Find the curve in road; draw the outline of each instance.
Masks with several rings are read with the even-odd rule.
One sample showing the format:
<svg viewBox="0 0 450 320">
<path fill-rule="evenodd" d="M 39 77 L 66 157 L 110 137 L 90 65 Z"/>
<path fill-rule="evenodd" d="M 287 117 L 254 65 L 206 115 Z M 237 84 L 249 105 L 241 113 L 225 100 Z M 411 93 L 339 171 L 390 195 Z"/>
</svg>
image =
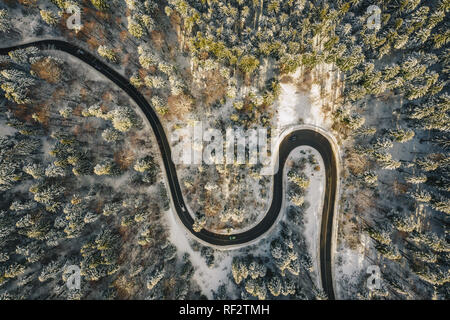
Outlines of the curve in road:
<svg viewBox="0 0 450 320">
<path fill-rule="evenodd" d="M 32 47 L 36 47 L 43 50 L 60 50 L 78 58 L 96 69 L 127 93 L 141 109 L 151 125 L 158 142 L 175 210 L 180 220 L 193 236 L 205 242 L 220 247 L 230 246 L 248 243 L 266 233 L 276 221 L 281 209 L 283 196 L 283 169 L 288 155 L 294 148 L 304 145 L 314 148 L 319 152 L 324 161 L 326 178 L 326 187 L 322 218 L 320 240 L 320 266 L 322 285 L 329 299 L 335 299 L 332 278 L 332 232 L 337 183 L 337 164 L 332 144 L 327 137 L 312 129 L 303 129 L 294 131 L 286 135 L 279 145 L 278 159 L 280 166 L 273 178 L 273 195 L 270 207 L 263 219 L 254 227 L 244 232 L 232 236 L 214 233 L 207 230 L 195 232 L 192 227 L 194 222 L 191 214 L 187 212 L 176 171 L 175 165 L 172 161 L 171 149 L 162 125 L 156 113 L 143 96 L 125 77 L 118 73 L 93 55 L 81 48 L 65 41 L 52 39 L 36 41 L 5 48 L 0 48 L 0 55 L 7 55 L 10 51 Z"/>
</svg>

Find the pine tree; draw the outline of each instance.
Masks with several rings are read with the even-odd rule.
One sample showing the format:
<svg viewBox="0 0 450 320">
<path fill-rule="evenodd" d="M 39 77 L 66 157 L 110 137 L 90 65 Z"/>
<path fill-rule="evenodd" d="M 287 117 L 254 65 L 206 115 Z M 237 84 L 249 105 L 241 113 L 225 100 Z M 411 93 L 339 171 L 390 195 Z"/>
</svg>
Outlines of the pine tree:
<svg viewBox="0 0 450 320">
<path fill-rule="evenodd" d="M 58 273 L 62 271 L 61 264 L 57 261 L 53 261 L 44 266 L 38 278 L 40 282 L 44 282 L 50 279 L 54 279 L 57 277 Z"/>
<path fill-rule="evenodd" d="M 248 265 L 248 269 L 250 277 L 253 279 L 262 278 L 266 275 L 267 269 L 263 264 L 261 264 L 254 260 Z"/>
<path fill-rule="evenodd" d="M 432 199 L 431 194 L 424 190 L 420 190 L 416 192 L 412 192 L 411 195 L 416 201 L 426 203 L 430 202 Z"/>
<path fill-rule="evenodd" d="M 250 55 L 246 55 L 242 57 L 241 58 L 238 63 L 238 68 L 243 72 L 247 74 L 250 74 L 258 68 L 259 64 L 259 60 L 256 58 Z"/>
<path fill-rule="evenodd" d="M 146 156 L 136 161 L 134 168 L 135 170 L 142 173 L 149 170 L 153 169 L 155 165 L 153 156 L 149 155 Z"/>
<path fill-rule="evenodd" d="M 414 176 L 410 176 L 405 178 L 405 179 L 407 183 L 416 184 L 421 184 L 426 182 L 427 180 L 427 176 L 425 175 L 419 175 L 415 176 L 414 174 Z"/>
<path fill-rule="evenodd" d="M 72 116 L 73 109 L 67 106 L 62 108 L 59 111 L 60 115 L 64 118 L 66 118 L 64 119 L 70 118 L 71 114 Z"/>
<path fill-rule="evenodd" d="M 434 48 L 438 49 L 448 44 L 450 40 L 450 31 L 446 30 L 448 31 L 446 31 L 442 33 L 436 33 L 433 35 L 434 47 Z"/>
<path fill-rule="evenodd" d="M 146 32 L 144 28 L 141 24 L 137 15 L 133 15 L 128 17 L 128 30 L 132 36 L 133 35 L 135 38 L 139 39 L 142 38 L 145 34 Z"/>
<path fill-rule="evenodd" d="M 100 118 L 106 120 L 110 120 L 108 119 L 112 118 L 112 114 L 104 112 L 101 105 L 98 103 L 97 103 L 82 111 L 82 115 L 85 117 L 89 117 L 91 116 Z"/>
<path fill-rule="evenodd" d="M 157 270 L 150 275 L 147 280 L 147 289 L 152 290 L 161 280 L 165 275 L 165 272 L 162 270 Z"/>
<path fill-rule="evenodd" d="M 292 170 L 288 172 L 288 180 L 294 183 L 298 186 L 303 189 L 306 189 L 309 185 L 309 179 L 303 174 L 304 175 L 299 175 L 299 174 Z"/>
<path fill-rule="evenodd" d="M 151 88 L 160 89 L 164 88 L 167 84 L 165 80 L 161 77 L 157 76 L 151 76 L 149 75 L 144 78 L 145 85 Z"/>
<path fill-rule="evenodd" d="M 389 133 L 393 139 L 394 141 L 402 143 L 406 142 L 410 140 L 415 136 L 414 131 L 410 130 L 398 129 L 396 130 L 390 130 Z"/>
<path fill-rule="evenodd" d="M 43 20 L 48 24 L 53 26 L 57 24 L 59 19 L 58 18 L 52 11 L 48 10 L 40 10 L 40 14 Z"/>
<path fill-rule="evenodd" d="M 132 76 L 130 78 L 130 83 L 137 88 L 143 87 L 144 83 L 140 76 L 138 72 L 134 72 Z"/>
<path fill-rule="evenodd" d="M 430 155 L 425 158 L 417 160 L 417 164 L 421 167 L 421 169 L 427 172 L 436 170 L 439 166 L 440 165 L 440 161 L 437 159 L 436 155 Z"/>
<path fill-rule="evenodd" d="M 282 295 L 286 296 L 295 294 L 295 285 L 291 279 L 287 278 L 283 278 L 282 289 L 281 291 Z"/>
<path fill-rule="evenodd" d="M 30 200 L 30 201 L 23 202 L 15 201 L 10 205 L 9 209 L 13 211 L 27 211 L 35 208 L 36 207 L 36 203 L 34 201 Z"/>
<path fill-rule="evenodd" d="M 374 135 L 375 134 L 377 130 L 376 127 L 367 127 L 363 126 L 357 130 L 357 134 L 361 135 L 365 137 L 369 137 Z"/>
<path fill-rule="evenodd" d="M 292 274 L 296 276 L 298 276 L 300 272 L 300 266 L 301 266 L 300 262 L 298 258 L 291 258 L 291 260 L 287 268 L 288 271 Z"/>
<path fill-rule="evenodd" d="M 236 284 L 239 284 L 248 277 L 249 273 L 248 269 L 246 265 L 242 260 L 237 257 L 234 257 L 232 263 L 232 274 Z"/>
<path fill-rule="evenodd" d="M 382 244 L 387 245 L 391 244 L 392 240 L 390 237 L 388 230 L 381 229 L 377 230 L 373 228 L 369 227 L 366 227 L 365 230 L 369 235 L 372 238 L 378 242 Z"/>
<path fill-rule="evenodd" d="M 418 223 L 413 215 L 409 214 L 410 215 L 402 215 L 398 213 L 393 218 L 395 228 L 400 231 L 405 232 L 412 232 L 418 228 L 419 227 Z"/>
<path fill-rule="evenodd" d="M 88 212 L 83 219 L 84 223 L 92 223 L 98 220 L 100 216 L 101 215 L 92 212 Z"/>
<path fill-rule="evenodd" d="M 41 167 L 41 166 L 35 163 L 33 164 L 29 164 L 24 166 L 23 169 L 24 172 L 30 175 L 35 179 L 38 179 L 44 176 L 44 171 Z"/>
<path fill-rule="evenodd" d="M 66 174 L 64 169 L 53 164 L 52 164 L 48 166 L 45 171 L 45 176 L 52 178 L 57 177 L 64 177 Z"/>
<path fill-rule="evenodd" d="M 101 11 L 106 11 L 109 7 L 110 0 L 91 0 L 91 2 L 94 6 L 96 8 Z"/>
<path fill-rule="evenodd" d="M 275 240 L 271 242 L 270 249 L 272 256 L 275 259 L 281 259 L 284 254 L 283 249 L 282 243 L 280 241 L 276 240 Z"/>
<path fill-rule="evenodd" d="M 11 50 L 8 54 L 13 61 L 19 64 L 24 64 L 28 63 L 31 57 L 35 56 L 39 53 L 39 49 L 35 47 L 29 47 L 25 49 L 19 49 L 12 51 Z"/>
<path fill-rule="evenodd" d="M 3 277 L 8 278 L 15 278 L 19 276 L 25 272 L 26 268 L 26 266 L 22 264 L 17 263 L 13 263 L 9 265 L 3 270 Z"/>
<path fill-rule="evenodd" d="M 111 128 L 106 128 L 102 133 L 102 137 L 105 141 L 110 142 L 115 142 L 120 140 L 123 139 L 123 135 L 121 132 Z"/>
<path fill-rule="evenodd" d="M 112 203 L 110 202 L 106 204 L 105 205 L 102 212 L 102 213 L 104 216 L 108 216 L 115 215 L 113 216 L 119 215 L 119 214 L 121 211 L 121 207 L 120 203 Z"/>
<path fill-rule="evenodd" d="M 401 162 L 393 159 L 388 159 L 390 160 L 383 161 L 381 164 L 383 169 L 392 170 L 398 169 L 401 165 Z"/>
<path fill-rule="evenodd" d="M 94 173 L 97 175 L 114 175 L 118 173 L 118 171 L 115 164 L 112 160 L 103 160 L 94 167 Z"/>
<path fill-rule="evenodd" d="M 304 204 L 305 200 L 303 196 L 296 194 L 298 195 L 292 195 L 289 199 L 290 202 L 298 207 L 300 207 Z"/>
<path fill-rule="evenodd" d="M 197 218 L 194 220 L 193 229 L 195 232 L 199 232 L 205 227 L 206 223 L 206 217 L 204 216 L 200 216 L 202 217 Z"/>
<path fill-rule="evenodd" d="M 391 244 L 392 245 L 377 244 L 375 247 L 379 253 L 385 257 L 386 258 L 395 261 L 400 260 L 402 257 L 397 247 L 396 247 Z"/>
<path fill-rule="evenodd" d="M 282 284 L 281 280 L 280 279 L 277 275 L 273 276 L 272 276 L 269 281 L 267 286 L 271 294 L 275 297 L 279 296 L 281 292 Z"/>
<path fill-rule="evenodd" d="M 367 171 L 363 173 L 362 177 L 364 182 L 368 185 L 376 185 L 378 180 L 378 176 L 373 172 L 371 171 Z"/>
<path fill-rule="evenodd" d="M 440 199 L 442 200 L 434 201 L 432 204 L 433 209 L 440 211 L 447 214 L 450 214 L 450 200 L 446 199 Z"/>
<path fill-rule="evenodd" d="M 30 188 L 30 191 L 34 193 L 34 200 L 38 202 L 46 205 L 48 209 L 52 207 L 55 209 L 54 206 L 59 206 L 59 202 L 55 201 L 64 193 L 65 189 L 63 187 L 51 184 L 49 184 L 43 183 L 37 187 L 36 192 L 33 192 L 33 189 Z"/>
<path fill-rule="evenodd" d="M 112 120 L 113 125 L 115 129 L 121 132 L 126 132 L 134 128 L 138 127 L 139 123 L 139 120 L 133 110 L 128 107 L 120 106 L 107 114 Z"/>
</svg>

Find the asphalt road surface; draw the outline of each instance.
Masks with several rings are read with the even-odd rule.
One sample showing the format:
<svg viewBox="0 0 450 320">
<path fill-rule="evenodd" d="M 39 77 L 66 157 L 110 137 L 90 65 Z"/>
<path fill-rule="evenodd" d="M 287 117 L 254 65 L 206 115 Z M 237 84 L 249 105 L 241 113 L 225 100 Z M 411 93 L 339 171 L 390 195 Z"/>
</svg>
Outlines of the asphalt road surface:
<svg viewBox="0 0 450 320">
<path fill-rule="evenodd" d="M 331 258 L 332 254 L 332 228 L 337 182 L 337 171 L 336 160 L 332 146 L 327 138 L 315 130 L 305 129 L 294 131 L 287 135 L 279 145 L 279 169 L 273 177 L 273 195 L 270 207 L 263 219 L 254 227 L 244 232 L 231 235 L 218 234 L 205 230 L 196 233 L 192 227 L 194 222 L 191 215 L 186 209 L 175 167 L 171 157 L 171 149 L 162 125 L 156 113 L 143 96 L 126 78 L 112 69 L 93 55 L 78 46 L 59 40 L 42 40 L 0 49 L 0 55 L 6 55 L 10 51 L 34 46 L 43 50 L 56 50 L 63 51 L 83 61 L 93 67 L 121 88 L 135 101 L 147 118 L 155 134 L 162 157 L 171 194 L 177 215 L 186 228 L 196 237 L 215 246 L 226 246 L 241 245 L 252 241 L 267 232 L 277 220 L 281 210 L 283 195 L 283 169 L 287 157 L 294 148 L 304 145 L 312 147 L 318 151 L 322 157 L 325 166 L 326 180 L 325 196 L 322 217 L 320 240 L 320 264 L 322 283 L 323 288 L 329 299 L 334 299 Z"/>
</svg>

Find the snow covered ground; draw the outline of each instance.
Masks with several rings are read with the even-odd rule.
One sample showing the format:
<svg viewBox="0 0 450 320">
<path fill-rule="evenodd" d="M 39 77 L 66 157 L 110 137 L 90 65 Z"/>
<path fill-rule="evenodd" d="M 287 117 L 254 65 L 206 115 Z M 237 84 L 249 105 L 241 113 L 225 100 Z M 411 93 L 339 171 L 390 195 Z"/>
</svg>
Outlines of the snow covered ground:
<svg viewBox="0 0 450 320">
<path fill-rule="evenodd" d="M 13 134 L 18 131 L 14 128 L 7 125 L 6 126 L 6 122 L 4 119 L 0 119 L 0 137 L 5 137 L 9 135 L 13 135 Z"/>
<path fill-rule="evenodd" d="M 323 106 L 330 103 L 334 100 L 335 94 L 333 90 L 333 85 L 336 75 L 330 64 L 324 64 L 306 76 L 301 67 L 294 73 L 286 77 L 280 82 L 281 90 L 278 100 L 276 126 L 277 130 L 280 131 L 287 126 L 301 123 L 306 124 L 310 124 L 324 128 L 330 128 L 332 123 L 330 118 L 324 113 Z"/>
<path fill-rule="evenodd" d="M 309 207 L 304 211 L 304 230 L 303 235 L 306 240 L 309 255 L 311 256 L 313 264 L 315 284 L 317 287 L 321 287 L 320 276 L 320 257 L 319 253 L 320 243 L 320 230 L 325 187 L 325 173 L 323 161 L 319 153 L 314 149 L 308 146 L 300 146 L 293 150 L 290 154 L 287 160 L 287 164 L 284 170 L 284 187 L 287 192 L 287 174 L 290 168 L 289 163 L 292 162 L 298 162 L 303 157 L 307 157 L 313 154 L 321 169 L 317 171 L 314 170 L 315 165 L 307 163 L 304 172 L 309 179 L 310 182 L 305 194 L 305 202 L 309 203 Z M 287 217 L 283 217 L 287 223 Z"/>
<path fill-rule="evenodd" d="M 190 244 L 190 237 L 179 221 L 176 221 L 175 213 L 170 208 L 164 215 L 169 228 L 169 241 L 176 246 L 178 250 L 178 256 L 181 258 L 185 252 L 190 255 L 190 260 L 195 269 L 193 277 L 202 290 L 202 293 L 206 295 L 209 300 L 213 298 L 212 294 L 220 285 L 224 284 L 230 288 L 232 280 L 228 276 L 231 271 L 231 263 L 233 258 L 238 252 L 238 250 L 220 251 L 215 251 L 215 264 L 213 268 L 209 268 L 199 251 L 194 251 Z"/>
<path fill-rule="evenodd" d="M 356 250 L 342 246 L 336 255 L 336 261 L 339 261 L 335 268 L 335 276 L 337 281 L 335 281 L 336 285 L 335 289 L 336 291 L 336 296 L 342 299 L 350 299 L 353 295 L 348 291 L 356 285 L 361 275 L 364 271 L 363 265 L 364 261 L 364 254 Z"/>
</svg>

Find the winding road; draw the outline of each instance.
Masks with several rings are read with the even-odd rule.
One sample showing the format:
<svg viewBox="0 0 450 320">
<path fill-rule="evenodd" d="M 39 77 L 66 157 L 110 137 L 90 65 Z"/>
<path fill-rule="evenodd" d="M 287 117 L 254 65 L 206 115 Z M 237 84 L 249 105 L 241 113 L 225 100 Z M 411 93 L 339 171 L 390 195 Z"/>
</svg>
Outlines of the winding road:
<svg viewBox="0 0 450 320">
<path fill-rule="evenodd" d="M 36 47 L 43 50 L 59 50 L 74 56 L 88 64 L 97 70 L 126 92 L 142 110 L 149 122 L 155 134 L 161 154 L 174 207 L 179 218 L 185 227 L 195 237 L 214 246 L 224 247 L 249 243 L 266 233 L 276 222 L 281 210 L 283 197 L 283 169 L 288 155 L 294 148 L 304 145 L 314 148 L 319 152 L 323 159 L 325 168 L 326 180 L 325 198 L 323 208 L 320 239 L 320 269 L 323 288 L 329 299 L 335 299 L 332 278 L 332 254 L 333 232 L 333 221 L 338 179 L 337 163 L 332 144 L 327 137 L 314 129 L 302 129 L 291 132 L 285 136 L 279 145 L 278 153 L 280 168 L 273 177 L 273 195 L 270 207 L 263 219 L 254 227 L 244 232 L 232 236 L 214 233 L 206 230 L 195 232 L 192 227 L 194 222 L 192 216 L 186 209 L 175 167 L 171 155 L 171 149 L 162 125 L 156 113 L 143 96 L 127 79 L 94 56 L 80 47 L 61 40 L 41 40 L 0 49 L 0 55 L 5 55 L 14 50 L 30 47 Z"/>
</svg>

